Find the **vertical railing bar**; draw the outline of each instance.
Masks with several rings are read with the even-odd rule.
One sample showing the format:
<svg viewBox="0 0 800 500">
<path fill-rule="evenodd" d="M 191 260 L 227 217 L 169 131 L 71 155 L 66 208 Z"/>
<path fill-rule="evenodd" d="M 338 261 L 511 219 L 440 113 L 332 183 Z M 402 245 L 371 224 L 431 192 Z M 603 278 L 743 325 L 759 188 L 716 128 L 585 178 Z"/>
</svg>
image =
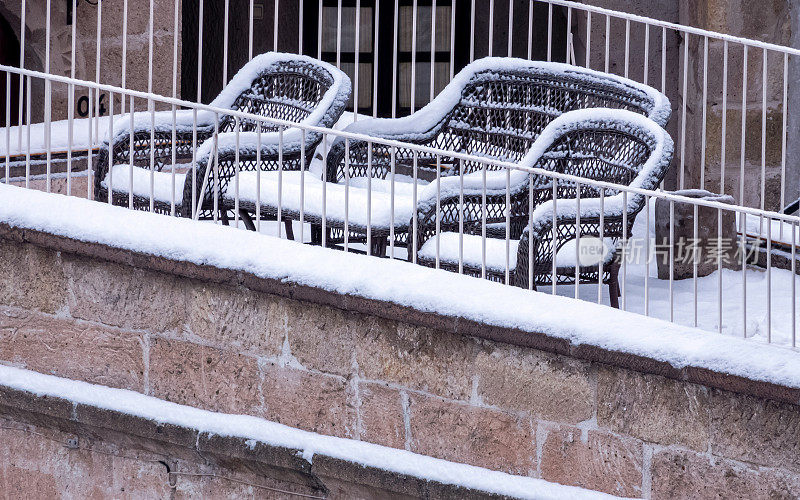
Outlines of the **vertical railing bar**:
<svg viewBox="0 0 800 500">
<path fill-rule="evenodd" d="M 155 111 L 154 113 L 155 104 L 152 98 L 148 98 L 147 105 L 148 103 L 148 109 L 150 113 L 150 150 L 149 148 L 150 156 L 150 204 L 149 206 L 150 212 L 154 212 L 154 192 L 155 178 L 154 174 L 155 170 Z"/>
<path fill-rule="evenodd" d="M 273 41 L 273 50 L 277 52 L 278 50 L 278 45 L 279 21 L 280 17 L 279 14 L 279 0 L 274 0 L 274 10 Z"/>
<path fill-rule="evenodd" d="M 768 56 L 767 49 L 763 49 L 762 56 L 762 93 L 761 126 L 761 175 L 760 198 L 760 206 L 761 210 L 765 210 L 766 180 L 766 136 L 767 114 L 767 98 L 768 70 L 767 66 Z M 760 224 L 764 220 L 760 218 Z"/>
<path fill-rule="evenodd" d="M 379 35 L 380 17 L 379 13 L 380 1 L 375 1 L 373 21 L 374 27 L 373 52 L 374 56 L 372 94 L 372 99 L 373 117 L 377 117 L 378 101 L 378 96 L 377 89 L 378 85 L 379 51 L 378 49 L 379 45 Z"/>
<path fill-rule="evenodd" d="M 565 63 L 570 64 L 576 65 L 577 64 L 573 57 L 572 61 L 570 58 L 572 41 L 572 7 L 568 7 L 567 11 L 566 28 L 565 54 Z"/>
<path fill-rule="evenodd" d="M 92 142 L 93 144 L 92 128 L 91 124 L 93 111 L 92 107 L 93 103 L 92 96 L 92 90 L 91 86 L 88 90 L 88 99 L 87 103 L 88 119 L 86 122 L 88 135 L 87 152 L 87 199 L 93 199 L 93 184 L 92 155 L 93 151 Z M 30 111 L 30 102 L 28 99 L 28 114 Z M 109 168 L 111 165 L 111 157 L 109 157 Z M 26 162 L 29 158 L 29 153 L 26 160 Z M 26 188 L 27 184 L 27 174 L 26 177 Z"/>
<path fill-rule="evenodd" d="M 360 70 L 359 72 L 360 52 L 360 20 L 361 0 L 356 0 L 355 15 L 355 27 L 354 68 L 353 109 L 353 120 L 354 122 L 358 120 L 359 104 L 359 98 L 360 94 L 359 90 Z"/>
<path fill-rule="evenodd" d="M 722 250 L 721 252 L 723 242 L 722 235 L 722 223 L 723 225 L 722 209 L 717 209 L 717 242 L 718 242 L 716 250 L 717 258 L 718 290 L 718 333 L 722 333 L 723 322 L 723 291 L 722 254 Z"/>
<path fill-rule="evenodd" d="M 701 148 L 700 181 L 700 189 L 705 189 L 705 184 L 706 151 L 707 133 L 707 118 L 708 96 L 708 54 L 709 40 L 707 36 L 704 36 L 703 69 L 702 112 Z"/>
<path fill-rule="evenodd" d="M 645 29 L 644 40 L 644 50 L 643 73 L 643 84 L 647 86 L 649 79 L 649 62 L 650 40 L 650 26 L 649 22 L 644 24 Z"/>
<path fill-rule="evenodd" d="M 488 55 L 490 58 L 493 54 L 494 36 L 494 8 L 495 0 L 489 0 L 489 10 L 488 33 Z"/>
<path fill-rule="evenodd" d="M 486 246 L 487 202 L 487 197 L 486 193 L 487 189 L 487 164 L 482 163 L 482 183 L 481 206 L 481 277 L 485 279 L 486 277 Z"/>
<path fill-rule="evenodd" d="M 721 139 L 720 182 L 719 193 L 725 193 L 725 171 L 726 161 L 727 107 L 728 81 L 728 43 L 726 39 L 723 43 L 723 69 L 722 92 L 722 108 L 721 131 Z"/>
<path fill-rule="evenodd" d="M 67 168 L 68 172 L 67 177 L 67 195 L 71 196 L 72 158 L 72 151 L 74 140 L 74 118 L 75 96 L 75 87 L 74 83 L 70 83 L 68 87 L 68 133 Z M 77 0 L 71 0 L 72 10 L 71 21 L 70 78 L 75 78 L 76 64 L 76 47 L 77 19 L 76 15 L 77 5 Z M 10 79 L 7 79 L 7 85 L 10 85 Z M 127 14 L 127 0 L 125 0 L 126 9 Z M 10 120 L 6 123 L 10 128 Z M 7 140 L 7 150 L 10 145 Z M 6 105 L 10 105 L 9 101 Z M 124 82 L 122 86 L 124 89 Z"/>
<path fill-rule="evenodd" d="M 609 74 L 610 58 L 610 16 L 606 14 L 605 19 L 605 44 L 604 67 L 604 71 Z"/>
<path fill-rule="evenodd" d="M 667 32 L 666 27 L 662 27 L 662 34 L 661 63 L 661 89 L 662 93 L 666 93 L 666 55 L 667 51 L 666 36 Z"/>
<path fill-rule="evenodd" d="M 629 75 L 629 57 L 630 49 L 629 51 L 630 45 L 630 20 L 626 18 L 625 27 L 625 47 L 624 58 L 625 56 L 624 65 L 624 75 L 626 79 Z"/>
<path fill-rule="evenodd" d="M 394 259 L 395 239 L 395 181 L 396 159 L 396 152 L 397 154 L 396 146 L 391 146 L 390 171 L 390 229 L 389 246 L 390 250 L 389 255 L 389 259 Z M 407 249 L 409 245 L 416 245 L 416 241 L 414 241 L 409 238 L 407 242 Z"/>
<path fill-rule="evenodd" d="M 252 60 L 253 56 L 253 49 L 254 27 L 254 0 L 249 0 L 248 21 L 248 60 Z M 302 22 L 300 22 L 299 27 L 302 31 Z M 300 50 L 299 53 L 303 53 Z"/>
<path fill-rule="evenodd" d="M 645 316 L 649 316 L 649 277 L 651 253 L 651 239 L 649 230 L 651 222 L 650 207 L 650 196 L 645 196 L 645 208 L 646 226 L 648 229 L 645 235 L 645 262 L 644 285 L 644 310 Z"/>
<path fill-rule="evenodd" d="M 108 204 L 112 204 L 113 182 L 113 146 L 114 142 L 113 137 L 113 120 L 109 120 L 109 156 L 108 163 L 109 167 L 108 172 L 108 180 L 109 178 L 108 187 Z M 111 115 L 113 118 L 113 94 L 114 93 L 110 94 L 111 100 Z"/>
<path fill-rule="evenodd" d="M 25 77 L 21 72 L 19 78 L 19 96 L 18 101 L 20 104 L 18 108 L 18 149 L 22 149 L 22 138 L 23 130 L 23 111 L 24 107 L 21 103 L 25 102 L 26 88 L 25 83 L 30 79 Z M 20 69 L 25 69 L 25 56 L 27 24 L 26 22 L 27 4 L 26 0 L 22 0 L 20 11 Z M 26 188 L 27 186 L 27 176 L 26 178 Z M 28 90 L 27 94 L 31 93 Z M 29 85 L 27 88 L 30 89 Z"/>
<path fill-rule="evenodd" d="M 95 82 L 100 83 L 100 70 L 101 52 L 102 30 L 102 2 L 98 1 L 97 4 L 97 23 L 96 54 L 95 77 Z M 95 104 L 96 116 L 94 122 L 95 132 L 95 136 L 98 142 L 101 142 L 99 130 L 100 110 L 100 92 L 98 88 L 95 94 Z"/>
<path fill-rule="evenodd" d="M 322 208 L 321 231 L 321 246 L 326 249 L 327 243 L 327 182 L 327 167 L 328 152 L 327 141 L 328 139 L 327 134 L 323 133 L 322 143 L 323 145 L 323 157 L 322 180 Z"/>
<path fill-rule="evenodd" d="M 215 224 L 219 221 L 219 180 L 218 176 L 219 150 L 218 146 L 219 128 L 219 114 L 214 112 L 214 136 L 215 145 L 213 153 L 214 158 L 209 158 L 208 162 L 212 162 L 213 173 L 213 187 L 212 191 L 213 195 L 213 213 L 212 218 Z M 204 196 L 204 186 L 200 186 L 203 191 L 200 195 L 201 201 L 198 211 L 202 210 L 202 203 Z"/>
<path fill-rule="evenodd" d="M 450 71 L 449 80 L 453 79 L 455 72 L 455 32 L 456 10 L 456 2 L 451 3 L 450 36 L 450 65 L 449 69 Z"/>
<path fill-rule="evenodd" d="M 511 188 L 510 173 L 510 169 L 506 168 L 506 189 L 505 194 L 506 210 L 505 233 L 505 284 L 510 285 L 510 241 L 511 219 L 511 200 L 510 195 Z"/>
<path fill-rule="evenodd" d="M 788 103 L 788 61 L 789 57 L 788 53 L 784 53 L 783 82 L 783 92 L 782 97 L 783 101 L 781 149 L 781 169 L 780 208 L 783 209 L 786 205 L 785 197 L 786 189 L 785 181 L 786 179 L 786 164 L 787 142 L 787 125 Z M 783 222 L 780 226 L 779 238 L 783 239 L 783 229 L 784 225 Z"/>
<path fill-rule="evenodd" d="M 412 246 L 412 263 L 416 264 L 418 259 L 416 242 L 418 241 L 418 211 L 416 210 L 418 199 L 418 150 L 413 150 L 413 188 L 412 187 L 413 196 L 412 207 L 415 207 L 412 216 L 412 240 L 414 243 Z"/>
<path fill-rule="evenodd" d="M 411 51 L 411 65 L 410 112 L 413 114 L 415 110 L 416 88 L 416 64 L 417 30 L 417 23 L 418 5 L 417 0 L 413 0 L 412 5 L 412 28 Z"/>
<path fill-rule="evenodd" d="M 772 339 L 772 333 L 771 300 L 772 282 L 771 278 L 772 246 L 772 218 L 767 216 L 767 237 L 766 260 L 766 292 L 766 301 L 767 313 L 766 317 L 767 323 L 767 343 L 771 343 Z M 793 275 L 792 280 L 794 281 L 795 277 Z M 783 223 L 781 220 L 781 226 Z"/>
<path fill-rule="evenodd" d="M 191 172 L 190 172 L 192 184 L 191 185 L 191 191 L 192 197 L 191 201 L 192 207 L 192 218 L 197 220 L 197 196 L 196 187 L 197 189 L 196 180 L 197 169 L 196 160 L 197 138 L 197 108 L 193 108 L 192 111 L 193 118 L 192 127 L 192 153 Z"/>
<path fill-rule="evenodd" d="M 235 147 L 236 147 L 234 155 L 234 225 L 237 229 L 239 225 L 240 190 L 239 192 L 240 184 L 240 134 L 241 124 L 239 116 L 234 116 L 235 138 Z M 256 169 L 260 168 L 257 164 Z"/>
<path fill-rule="evenodd" d="M 796 226 L 794 222 L 790 223 L 792 228 L 791 235 L 792 239 L 791 250 L 791 271 L 792 277 L 791 284 L 792 282 L 791 307 L 791 344 L 792 348 L 796 348 L 796 285 L 797 281 L 796 276 L 796 232 L 795 230 Z"/>
<path fill-rule="evenodd" d="M 471 0 L 470 28 L 470 45 L 469 58 L 470 62 L 473 62 L 475 58 L 475 33 L 476 11 L 475 0 Z"/>
<path fill-rule="evenodd" d="M 533 29 L 534 5 L 534 0 L 530 0 L 529 4 L 528 15 L 528 29 L 527 52 L 527 57 L 530 61 L 532 59 L 533 37 Z"/>
<path fill-rule="evenodd" d="M 130 94 L 129 125 L 129 166 L 128 173 L 129 171 L 128 208 L 133 210 L 133 201 L 134 195 L 133 191 L 134 183 L 134 164 L 135 134 L 134 130 L 135 122 L 134 118 L 135 116 L 135 103 L 134 96 Z M 112 166 L 113 161 L 113 157 L 110 153 L 109 158 L 109 167 Z M 109 172 L 111 171 L 110 167 Z"/>
<path fill-rule="evenodd" d="M 345 137 L 345 167 L 344 171 L 345 177 L 345 188 L 344 211 L 344 220 L 343 243 L 345 252 L 349 252 L 349 197 L 350 175 L 350 139 Z"/>
<path fill-rule="evenodd" d="M 685 162 L 687 110 L 687 95 L 689 63 L 688 54 L 689 36 L 688 32 L 684 32 L 683 80 L 682 93 L 681 133 L 681 143 L 679 179 L 679 189 L 685 189 Z"/>
<path fill-rule="evenodd" d="M 465 165 L 462 161 L 459 170 L 459 247 L 458 270 L 459 274 L 463 274 L 463 247 L 464 225 L 464 169 Z"/>
<path fill-rule="evenodd" d="M 300 236 L 299 240 L 301 243 L 305 243 L 304 231 L 305 221 L 305 192 L 306 160 L 306 129 L 302 128 L 301 131 L 301 147 L 300 184 L 300 211 L 299 216 Z M 260 179 L 260 168 L 258 168 L 259 176 Z M 259 123 L 259 131 L 260 129 L 260 121 Z"/>
<path fill-rule="evenodd" d="M 574 286 L 574 298 L 579 300 L 580 272 L 580 245 L 581 223 L 581 185 L 579 181 L 576 181 L 576 207 L 575 230 L 575 264 L 574 277 L 575 281 Z"/>
<path fill-rule="evenodd" d="M 149 13 L 148 36 L 149 40 L 148 49 L 148 93 L 153 93 L 153 67 L 154 61 L 153 57 L 154 43 L 154 0 L 149 0 Z M 154 104 L 151 100 L 151 108 Z"/>
<path fill-rule="evenodd" d="M 746 320 L 747 322 L 746 299 L 746 275 L 747 263 L 746 234 L 746 220 L 747 214 L 743 212 L 740 213 L 742 232 L 741 230 L 740 244 L 742 259 L 742 334 L 745 339 L 747 336 L 747 327 Z"/>
<path fill-rule="evenodd" d="M 629 232 L 628 225 L 628 191 L 622 191 L 622 205 L 623 209 L 622 214 L 622 222 L 623 232 L 621 254 L 621 263 L 622 279 L 620 291 L 621 295 L 621 299 L 620 306 L 623 311 L 627 309 L 627 296 L 626 292 L 627 274 L 627 259 L 626 254 L 628 242 L 628 236 Z"/>
<path fill-rule="evenodd" d="M 675 218 L 674 201 L 670 200 L 670 216 L 669 247 L 669 321 L 674 321 L 674 247 L 675 235 L 674 226 Z"/>
<path fill-rule="evenodd" d="M 324 12 L 323 5 L 323 0 L 319 0 L 318 8 L 317 39 L 317 58 L 320 59 L 322 58 L 322 45 L 323 23 L 324 21 L 323 16 Z"/>
<path fill-rule="evenodd" d="M 26 99 L 26 158 L 25 156 L 26 164 L 25 187 L 29 188 L 30 179 L 31 145 L 31 95 L 32 83 L 31 78 L 29 75 L 26 79 L 27 86 Z M 90 113 L 90 119 L 88 123 L 91 131 L 92 120 Z M 90 145 L 91 143 L 91 132 L 90 134 Z"/>
<path fill-rule="evenodd" d="M 591 43 L 592 21 L 592 12 L 587 10 L 586 33 L 586 43 L 585 66 L 589 70 L 591 67 Z"/>
<path fill-rule="evenodd" d="M 698 255 L 699 251 L 698 244 L 699 225 L 698 220 L 698 204 L 693 204 L 693 240 L 691 248 L 693 264 L 693 325 L 696 329 L 698 325 Z"/>
<path fill-rule="evenodd" d="M 5 152 L 5 182 L 10 184 L 10 161 L 11 137 L 10 130 L 11 132 L 10 98 L 11 76 L 11 72 L 6 72 L 6 90 L 5 125 L 6 123 L 5 132 L 6 143 Z"/>
<path fill-rule="evenodd" d="M 435 92 L 435 66 L 436 58 L 435 60 L 436 36 L 436 0 L 432 0 L 431 19 L 431 31 L 430 54 L 431 61 L 430 64 L 430 76 L 429 80 L 430 88 L 429 98 L 428 102 L 433 100 Z"/>
<path fill-rule="evenodd" d="M 199 9 L 198 16 L 198 41 L 197 64 L 197 103 L 201 102 L 202 96 L 202 66 L 203 56 L 202 52 L 203 48 L 203 26 L 204 4 L 204 0 L 199 0 L 198 9 Z M 196 117 L 196 110 L 195 112 L 195 119 Z"/>
<path fill-rule="evenodd" d="M 392 82 L 392 118 L 397 118 L 397 92 L 398 70 L 398 38 L 399 16 L 399 0 L 395 0 L 394 5 L 393 50 Z"/>
<path fill-rule="evenodd" d="M 368 256 L 372 256 L 372 237 L 371 232 L 372 210 L 372 175 L 373 145 L 372 141 L 368 141 L 367 144 L 368 149 L 367 154 L 367 222 L 366 245 L 366 251 Z"/>
<path fill-rule="evenodd" d="M 557 264 L 556 260 L 558 244 L 559 243 L 558 236 L 557 199 L 557 179 L 553 178 L 552 183 L 553 199 L 552 197 L 553 205 L 551 228 L 551 251 L 552 255 L 551 262 L 551 294 L 556 296 L 557 286 Z"/>
<path fill-rule="evenodd" d="M 436 208 L 435 225 L 436 247 L 435 269 L 440 269 L 440 254 L 441 232 L 441 156 L 437 154 L 436 157 Z"/>
<path fill-rule="evenodd" d="M 740 198 L 739 202 L 743 206 L 745 205 L 744 192 L 745 157 L 746 120 L 747 110 L 747 96 L 748 50 L 748 46 L 743 44 L 742 92 L 741 125 L 740 156 Z M 745 226 L 742 226 L 742 232 L 745 233 Z"/>
<path fill-rule="evenodd" d="M 261 186 L 262 168 L 261 164 L 262 146 L 262 122 L 259 120 L 256 121 L 256 164 L 255 168 L 256 176 L 256 186 L 255 223 L 256 231 L 260 233 L 261 229 Z M 302 235 L 302 196 L 303 182 L 301 177 L 301 233 Z M 304 161 L 305 152 L 304 143 L 301 153 Z M 305 160 L 301 166 L 301 176 L 305 166 Z M 302 129 L 302 139 L 305 139 L 305 129 Z M 276 223 L 280 226 L 280 220 Z"/>
<path fill-rule="evenodd" d="M 337 16 L 336 35 L 336 67 L 341 70 L 341 52 L 342 30 L 342 0 L 338 0 Z"/>
<path fill-rule="evenodd" d="M 44 116 L 46 159 L 46 192 L 51 193 L 51 162 L 52 152 L 51 145 L 52 133 L 51 129 L 52 125 L 52 82 L 48 77 L 45 81 L 45 93 Z M 51 36 L 51 0 L 46 0 L 46 7 L 45 54 L 45 73 L 50 73 L 50 48 L 51 44 L 50 40 Z"/>
<path fill-rule="evenodd" d="M 513 54 L 513 28 L 514 0 L 509 0 L 508 5 L 508 16 L 507 41 L 508 45 L 507 50 L 507 56 L 512 58 Z"/>
<path fill-rule="evenodd" d="M 122 37 L 121 69 L 121 82 L 120 86 L 124 89 L 126 88 L 127 76 L 127 42 L 128 20 L 128 0 L 124 0 L 123 3 Z M 126 100 L 124 94 L 121 97 L 121 113 L 125 115 L 125 110 Z M 176 5 L 179 2 L 175 1 Z"/>
<path fill-rule="evenodd" d="M 284 126 L 279 124 L 278 131 L 279 140 L 278 159 L 278 183 L 276 224 L 277 230 L 277 237 L 281 239 L 281 231 L 283 219 L 282 214 L 282 187 L 284 164 L 283 160 L 284 138 Z"/>
<path fill-rule="evenodd" d="M 534 174 L 529 173 L 528 178 L 528 229 L 528 256 L 527 254 L 528 261 L 528 282 L 527 280 L 529 290 L 533 290 L 533 246 L 531 241 L 533 228 L 534 198 Z M 518 269 L 522 261 L 518 261 L 517 269 Z M 518 280 L 520 279 L 515 272 L 515 279 Z"/>
<path fill-rule="evenodd" d="M 303 31 L 304 25 L 304 0 L 299 0 L 298 11 L 298 24 L 299 28 L 298 33 L 298 54 L 303 54 L 303 39 L 304 35 Z M 376 8 L 377 10 L 377 5 L 381 2 L 376 2 Z M 376 62 L 377 60 L 377 53 L 376 55 Z"/>
<path fill-rule="evenodd" d="M 601 188 L 600 191 L 600 201 L 599 224 L 599 239 L 601 247 L 600 248 L 602 252 L 600 256 L 601 257 L 598 263 L 598 272 L 597 295 L 597 303 L 599 304 L 602 302 L 603 266 L 605 246 L 604 237 L 605 207 L 605 189 Z M 580 256 L 579 252 L 578 256 Z"/>
<path fill-rule="evenodd" d="M 229 33 L 229 6 L 230 0 L 224 0 L 224 10 L 223 33 L 223 50 L 222 87 L 224 88 L 228 81 L 227 77 L 228 65 Z"/>
<path fill-rule="evenodd" d="M 553 4 L 548 2 L 548 12 L 547 35 L 547 60 L 548 62 L 552 61 L 552 32 L 553 10 Z"/>
</svg>

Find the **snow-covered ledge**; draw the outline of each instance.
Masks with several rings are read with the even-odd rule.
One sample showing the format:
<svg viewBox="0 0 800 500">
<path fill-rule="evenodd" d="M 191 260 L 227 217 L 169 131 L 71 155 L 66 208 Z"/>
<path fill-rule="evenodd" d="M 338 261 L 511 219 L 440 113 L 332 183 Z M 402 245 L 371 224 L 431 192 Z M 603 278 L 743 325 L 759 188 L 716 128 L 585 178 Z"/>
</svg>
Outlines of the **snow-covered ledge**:
<svg viewBox="0 0 800 500">
<path fill-rule="evenodd" d="M 237 285 L 242 284 L 253 289 L 451 331 L 577 357 L 740 392 L 800 403 L 800 354 L 791 350 L 711 333 L 583 301 L 510 287 L 396 260 L 378 259 L 328 250 L 227 227 L 145 213 L 74 198 L 0 185 L 0 237 L 148 268 Z"/>
<path fill-rule="evenodd" d="M 0 363 L 131 391 L 187 406 L 224 413 L 255 416 L 319 434 L 362 441 L 456 462 L 626 496 L 670 498 L 704 495 L 759 497 L 773 493 L 800 496 L 800 362 L 794 351 L 692 329 L 580 301 L 524 290 L 405 263 L 321 249 L 231 228 L 133 211 L 88 201 L 0 185 Z"/>
</svg>

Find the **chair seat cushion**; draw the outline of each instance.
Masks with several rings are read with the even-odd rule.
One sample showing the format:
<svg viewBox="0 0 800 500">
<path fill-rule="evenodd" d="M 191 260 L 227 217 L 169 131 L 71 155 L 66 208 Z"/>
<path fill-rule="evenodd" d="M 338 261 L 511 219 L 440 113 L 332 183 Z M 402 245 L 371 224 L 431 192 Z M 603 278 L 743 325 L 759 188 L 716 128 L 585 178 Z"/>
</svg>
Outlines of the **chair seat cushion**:
<svg viewBox="0 0 800 500">
<path fill-rule="evenodd" d="M 505 239 L 486 237 L 486 269 L 491 272 L 500 273 L 504 272 L 506 268 L 506 257 L 507 251 Z M 463 234 L 463 265 L 475 268 L 482 268 L 482 243 L 481 235 Z M 439 254 L 440 262 L 455 265 L 459 263 L 459 234 L 452 232 L 442 232 L 439 237 Z M 558 269 L 574 269 L 576 260 L 576 239 L 565 243 L 556 253 L 556 265 Z M 580 258 L 584 261 L 582 267 L 586 265 L 588 260 L 594 260 L 594 266 L 601 260 L 607 264 L 614 255 L 614 241 L 610 238 L 605 238 L 602 249 L 596 244 L 596 250 L 587 248 L 587 252 L 593 252 L 592 255 L 602 256 L 602 259 L 597 259 L 585 254 Z M 428 261 L 436 261 L 436 235 L 427 240 L 420 249 L 418 253 L 418 258 Z M 511 239 L 508 246 L 508 262 L 509 270 L 513 271 L 517 264 L 519 240 Z M 592 238 L 593 243 L 597 243 L 597 238 Z M 588 241 L 588 237 L 584 237 L 581 241 Z"/>
<path fill-rule="evenodd" d="M 153 181 L 152 197 L 156 202 L 171 203 L 174 195 L 175 204 L 179 206 L 182 202 L 186 173 L 175 170 L 174 188 L 173 190 L 172 170 L 166 166 L 164 171 L 152 171 L 148 168 L 122 164 L 113 166 L 101 182 L 101 186 L 106 189 L 113 184 L 113 193 L 131 193 L 131 176 L 133 181 L 132 190 L 134 196 L 149 199 L 151 194 L 151 173 Z"/>
<path fill-rule="evenodd" d="M 260 173 L 260 195 L 257 199 L 257 172 L 242 172 L 239 176 L 239 198 L 241 202 L 255 206 L 257 200 L 262 207 L 277 208 L 279 190 L 281 196 L 280 203 L 283 212 L 299 214 L 301 206 L 301 186 L 305 186 L 302 193 L 302 204 L 304 215 L 309 220 L 313 218 L 319 220 L 323 219 L 323 189 L 325 196 L 325 217 L 331 226 L 342 227 L 346 218 L 353 228 L 366 228 L 369 222 L 371 229 L 382 229 L 388 231 L 393 222 L 396 231 L 406 231 L 414 212 L 413 193 L 413 184 L 395 181 L 394 211 L 392 215 L 391 180 L 371 179 L 371 199 L 367 187 L 367 179 L 352 179 L 347 189 L 344 182 L 340 183 L 324 182 L 312 172 L 287 171 L 281 172 L 279 189 L 279 172 L 272 171 Z M 225 194 L 228 203 L 234 199 L 235 185 L 233 179 Z M 369 204 L 372 211 L 366 210 Z"/>
</svg>

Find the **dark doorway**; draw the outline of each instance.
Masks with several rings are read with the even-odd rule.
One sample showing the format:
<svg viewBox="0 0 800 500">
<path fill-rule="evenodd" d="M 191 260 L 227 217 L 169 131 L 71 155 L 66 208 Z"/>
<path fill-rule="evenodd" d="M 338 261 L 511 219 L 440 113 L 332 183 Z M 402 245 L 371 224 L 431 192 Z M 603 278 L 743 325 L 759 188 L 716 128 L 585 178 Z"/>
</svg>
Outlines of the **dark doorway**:
<svg viewBox="0 0 800 500">
<path fill-rule="evenodd" d="M 19 76 L 15 74 L 10 74 L 10 89 L 8 84 L 9 82 L 8 73 L 4 72 L 0 74 L 0 122 L 3 126 L 7 125 L 6 121 L 7 111 L 10 116 L 10 125 L 18 125 L 19 107 Z M 19 67 L 19 61 L 20 47 L 19 42 L 13 30 L 10 25 L 4 17 L 0 14 L 0 64 L 15 67 Z"/>
</svg>

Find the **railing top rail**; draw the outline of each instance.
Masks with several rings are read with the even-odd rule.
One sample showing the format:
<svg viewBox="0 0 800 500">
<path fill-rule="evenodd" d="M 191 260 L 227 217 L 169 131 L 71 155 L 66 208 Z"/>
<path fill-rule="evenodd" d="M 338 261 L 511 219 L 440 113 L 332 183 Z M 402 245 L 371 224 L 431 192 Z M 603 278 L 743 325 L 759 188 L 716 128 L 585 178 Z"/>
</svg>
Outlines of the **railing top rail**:
<svg viewBox="0 0 800 500">
<path fill-rule="evenodd" d="M 781 52 L 796 55 L 800 55 L 800 49 L 741 37 L 734 36 L 722 33 L 660 20 L 656 19 L 604 8 L 584 4 L 568 0 L 535 0 L 542 2 L 605 15 L 675 30 L 688 33 L 759 48 Z"/>
<path fill-rule="evenodd" d="M 666 192 L 649 190 L 555 172 L 535 167 L 529 167 L 501 160 L 478 156 L 395 140 L 379 138 L 363 134 L 299 123 L 198 103 L 141 91 L 129 90 L 114 86 L 15 67 L 0 65 L 0 70 L 69 84 L 88 87 L 106 91 L 194 109 L 205 110 L 222 115 L 228 115 L 283 126 L 287 128 L 297 128 L 324 134 L 400 148 L 408 149 L 437 156 L 442 156 L 536 174 L 546 177 L 588 185 L 600 188 L 605 188 L 674 201 L 727 210 L 760 217 L 766 217 L 791 223 L 800 223 L 800 217 L 764 210 L 687 197 Z"/>
</svg>

